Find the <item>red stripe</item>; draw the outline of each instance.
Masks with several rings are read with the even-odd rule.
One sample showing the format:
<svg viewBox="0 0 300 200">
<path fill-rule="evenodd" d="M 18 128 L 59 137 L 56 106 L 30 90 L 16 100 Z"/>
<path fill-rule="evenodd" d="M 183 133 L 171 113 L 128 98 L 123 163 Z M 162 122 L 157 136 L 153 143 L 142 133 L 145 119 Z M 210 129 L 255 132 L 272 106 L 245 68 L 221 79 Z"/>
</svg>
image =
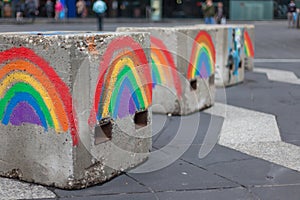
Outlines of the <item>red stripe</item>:
<svg viewBox="0 0 300 200">
<path fill-rule="evenodd" d="M 250 57 L 254 57 L 254 49 L 252 41 L 247 31 L 245 31 L 244 34 L 245 39 L 247 42 L 250 55 Z"/>
</svg>

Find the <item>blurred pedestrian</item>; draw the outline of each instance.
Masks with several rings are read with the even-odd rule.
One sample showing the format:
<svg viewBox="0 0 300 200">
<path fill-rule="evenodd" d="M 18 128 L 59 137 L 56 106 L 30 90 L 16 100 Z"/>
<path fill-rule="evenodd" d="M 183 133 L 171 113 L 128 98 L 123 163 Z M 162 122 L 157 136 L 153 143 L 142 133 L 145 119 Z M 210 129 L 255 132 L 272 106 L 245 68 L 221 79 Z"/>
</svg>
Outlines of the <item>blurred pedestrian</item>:
<svg viewBox="0 0 300 200">
<path fill-rule="evenodd" d="M 86 17 L 86 10 L 87 12 L 86 4 L 84 0 L 78 0 L 78 2 L 76 4 L 77 12 L 77 16 L 80 17 Z"/>
<path fill-rule="evenodd" d="M 64 9 L 62 3 L 61 4 L 60 0 L 56 0 L 55 9 L 55 20 L 58 20 L 60 18 L 60 14 L 63 10 Z"/>
<path fill-rule="evenodd" d="M 206 4 L 202 6 L 202 9 L 205 21 L 205 24 L 215 24 L 215 19 L 214 21 L 215 13 L 215 8 L 214 8 L 212 0 L 206 0 Z"/>
<path fill-rule="evenodd" d="M 30 18 L 32 23 L 34 22 L 37 15 L 38 15 L 38 11 L 37 6 L 35 0 L 27 0 L 27 2 L 25 4 L 26 15 L 29 19 Z"/>
<path fill-rule="evenodd" d="M 17 22 L 21 22 L 23 21 L 23 17 L 25 6 L 23 2 L 22 1 L 18 1 L 20 2 L 17 2 L 15 9 L 16 9 L 16 20 Z"/>
<path fill-rule="evenodd" d="M 47 0 L 45 7 L 46 9 L 46 14 L 48 18 L 52 18 L 53 16 L 54 6 L 52 0 Z"/>
<path fill-rule="evenodd" d="M 297 11 L 296 13 L 297 9 L 296 4 L 295 5 L 294 0 L 291 0 L 289 4 L 288 5 L 287 18 L 288 16 L 288 27 L 290 28 L 292 24 L 292 27 L 294 27 L 296 23 L 297 17 Z"/>
<path fill-rule="evenodd" d="M 223 8 L 223 4 L 222 2 L 218 2 L 217 6 L 216 21 L 217 24 L 225 24 L 226 22 L 226 18 L 225 13 Z"/>
<path fill-rule="evenodd" d="M 94 4 L 93 7 L 93 11 L 97 14 L 98 20 L 98 30 L 101 31 L 102 31 L 103 27 L 102 29 L 102 19 L 106 10 L 107 10 L 107 7 L 105 2 L 101 0 L 97 0 Z"/>
</svg>

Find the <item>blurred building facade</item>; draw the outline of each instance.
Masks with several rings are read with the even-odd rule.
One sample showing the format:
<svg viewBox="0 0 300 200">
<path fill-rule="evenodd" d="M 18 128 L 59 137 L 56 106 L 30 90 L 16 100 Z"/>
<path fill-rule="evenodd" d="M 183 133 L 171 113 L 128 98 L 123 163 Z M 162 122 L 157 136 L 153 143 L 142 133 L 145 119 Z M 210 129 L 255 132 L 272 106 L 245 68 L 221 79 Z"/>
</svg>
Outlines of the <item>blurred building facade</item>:
<svg viewBox="0 0 300 200">
<path fill-rule="evenodd" d="M 107 17 L 140 18 L 152 18 L 152 20 L 160 20 L 164 18 L 201 18 L 202 16 L 201 7 L 205 0 L 103 0 L 108 4 Z M 287 5 L 290 0 L 219 0 L 224 3 L 224 8 L 227 18 L 231 20 L 270 20 L 279 18 L 286 18 Z M 0 0 L 0 17 L 15 17 L 15 7 L 18 2 L 24 2 L 27 0 Z M 76 17 L 76 4 L 77 0 L 61 0 L 66 8 L 66 17 Z M 38 7 L 40 17 L 46 17 L 46 12 L 45 8 L 46 0 L 36 0 Z M 91 9 L 95 0 L 85 0 L 88 12 L 88 17 L 95 16 Z M 300 7 L 300 0 L 295 0 L 296 4 Z M 217 0 L 213 2 L 217 5 Z M 55 0 L 52 0 L 54 4 Z"/>
</svg>

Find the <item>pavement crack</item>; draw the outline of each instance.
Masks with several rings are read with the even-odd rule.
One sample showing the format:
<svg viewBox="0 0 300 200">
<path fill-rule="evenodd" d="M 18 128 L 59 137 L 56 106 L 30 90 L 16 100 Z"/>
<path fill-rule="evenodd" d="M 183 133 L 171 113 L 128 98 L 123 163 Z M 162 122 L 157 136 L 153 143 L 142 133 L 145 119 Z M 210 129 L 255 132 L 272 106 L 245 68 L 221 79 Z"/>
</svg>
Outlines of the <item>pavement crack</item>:
<svg viewBox="0 0 300 200">
<path fill-rule="evenodd" d="M 159 198 L 156 194 L 154 190 L 150 187 L 145 185 L 145 184 L 141 182 L 137 179 L 133 177 L 126 173 L 125 174 L 126 176 L 130 178 L 136 182 L 140 185 L 146 188 L 154 195 L 157 200 L 159 200 Z"/>
<path fill-rule="evenodd" d="M 243 188 L 248 189 L 248 187 L 247 186 L 240 183 L 236 181 L 232 180 L 229 178 L 219 174 L 215 172 L 213 172 L 203 167 L 197 165 L 193 163 L 188 161 L 181 158 L 179 159 L 182 160 L 182 161 L 194 166 L 198 168 L 209 172 L 212 173 L 212 174 L 217 176 L 228 181 L 236 184 Z"/>
<path fill-rule="evenodd" d="M 205 167 L 207 167 L 223 163 L 239 162 L 242 161 L 253 160 L 256 158 L 245 158 L 243 159 L 234 159 L 226 161 L 220 161 L 211 163 L 204 166 Z"/>
</svg>

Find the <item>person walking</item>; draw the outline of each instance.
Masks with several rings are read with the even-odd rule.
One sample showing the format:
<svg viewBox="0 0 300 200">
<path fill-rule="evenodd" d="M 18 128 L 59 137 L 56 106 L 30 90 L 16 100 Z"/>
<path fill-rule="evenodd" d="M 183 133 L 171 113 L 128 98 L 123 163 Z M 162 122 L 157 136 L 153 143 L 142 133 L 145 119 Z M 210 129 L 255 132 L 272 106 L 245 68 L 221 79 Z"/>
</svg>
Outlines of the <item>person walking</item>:
<svg viewBox="0 0 300 200">
<path fill-rule="evenodd" d="M 77 16 L 80 17 L 86 17 L 86 4 L 84 0 L 78 0 L 78 2 L 76 4 L 77 12 Z"/>
<path fill-rule="evenodd" d="M 297 11 L 296 13 L 297 9 L 296 4 L 295 5 L 294 0 L 291 0 L 289 4 L 288 5 L 287 17 L 288 19 L 288 25 L 289 29 L 291 27 L 295 27 L 297 16 Z"/>
<path fill-rule="evenodd" d="M 58 20 L 60 18 L 60 14 L 63 10 L 64 9 L 62 3 L 61 4 L 60 0 L 56 0 L 55 9 L 55 20 Z"/>
<path fill-rule="evenodd" d="M 215 8 L 214 8 L 212 0 L 206 0 L 206 3 L 202 8 L 203 13 L 205 21 L 205 24 L 215 24 L 214 15 L 215 17 Z"/>
<path fill-rule="evenodd" d="M 34 23 L 36 16 L 38 13 L 37 5 L 36 4 L 35 0 L 29 0 L 25 3 L 25 7 L 28 19 L 29 18 L 31 18 L 31 22 Z"/>
<path fill-rule="evenodd" d="M 225 14 L 223 7 L 223 3 L 222 2 L 218 2 L 217 6 L 216 21 L 217 24 L 224 24 L 226 23 L 226 19 Z"/>
<path fill-rule="evenodd" d="M 102 25 L 102 19 L 106 10 L 107 10 L 107 7 L 105 2 L 101 0 L 97 0 L 94 4 L 92 10 L 93 8 L 93 11 L 97 14 L 98 20 L 98 30 L 101 31 L 103 30 Z"/>
<path fill-rule="evenodd" d="M 53 17 L 53 13 L 54 7 L 52 0 L 47 0 L 46 5 L 45 3 L 46 13 L 48 18 L 52 18 Z"/>
<path fill-rule="evenodd" d="M 16 21 L 18 22 L 22 22 L 23 20 L 23 15 L 25 7 L 24 3 L 21 1 L 19 1 L 16 5 L 15 9 L 16 11 Z"/>
</svg>

